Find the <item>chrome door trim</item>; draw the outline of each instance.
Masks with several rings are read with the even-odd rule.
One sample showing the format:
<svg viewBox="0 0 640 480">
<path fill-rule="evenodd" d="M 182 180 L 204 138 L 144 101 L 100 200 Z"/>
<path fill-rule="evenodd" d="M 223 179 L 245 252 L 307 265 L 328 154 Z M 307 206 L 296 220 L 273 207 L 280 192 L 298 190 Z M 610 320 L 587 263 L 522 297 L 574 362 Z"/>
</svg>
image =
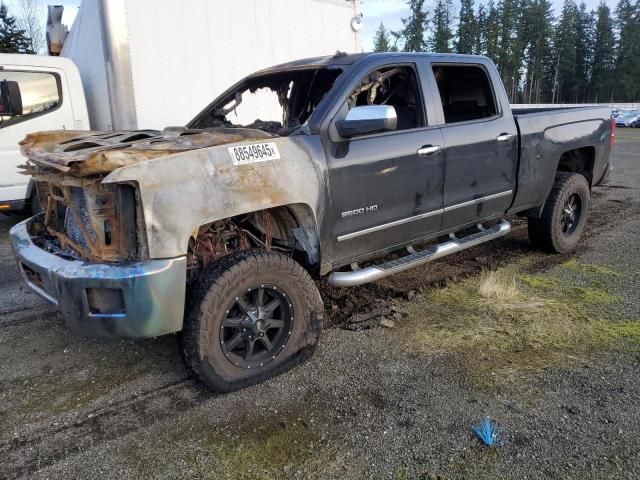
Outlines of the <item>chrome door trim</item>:
<svg viewBox="0 0 640 480">
<path fill-rule="evenodd" d="M 433 146 L 428 146 L 422 147 L 417 151 L 418 155 L 427 156 L 441 151 L 441 146 L 437 145 L 431 145 Z"/>
<path fill-rule="evenodd" d="M 496 140 L 501 143 L 504 143 L 509 141 L 516 136 L 513 134 L 504 133 L 497 136 Z"/>
<path fill-rule="evenodd" d="M 363 235 L 376 232 L 384 229 L 427 218 L 443 213 L 443 209 L 436 210 L 398 220 L 388 223 L 379 225 L 350 233 L 338 236 L 338 242 L 348 240 Z"/>
<path fill-rule="evenodd" d="M 506 191 L 475 199 L 461 203 L 448 206 L 444 208 L 444 213 L 457 209 L 478 204 L 487 201 L 499 198 L 510 195 L 514 192 L 511 190 Z"/>
<path fill-rule="evenodd" d="M 506 191 L 475 199 L 436 210 L 413 216 L 361 230 L 342 235 L 337 237 L 338 242 L 352 239 L 364 235 L 411 222 L 427 218 L 453 210 L 470 206 L 487 201 L 513 194 L 512 190 Z"/>
</svg>

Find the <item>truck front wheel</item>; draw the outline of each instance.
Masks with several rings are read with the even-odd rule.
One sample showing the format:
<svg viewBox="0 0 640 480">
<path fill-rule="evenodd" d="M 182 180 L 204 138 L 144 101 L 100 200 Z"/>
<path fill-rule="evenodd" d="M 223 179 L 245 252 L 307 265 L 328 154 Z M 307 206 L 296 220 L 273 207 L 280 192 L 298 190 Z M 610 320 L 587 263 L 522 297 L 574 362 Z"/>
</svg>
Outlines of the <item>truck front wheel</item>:
<svg viewBox="0 0 640 480">
<path fill-rule="evenodd" d="M 577 247 L 586 224 L 590 205 L 590 189 L 586 178 L 581 174 L 569 172 L 558 172 L 552 189 L 545 203 L 541 217 L 537 218 L 529 217 L 528 222 L 528 231 L 531 242 L 536 246 L 553 253 L 568 253 Z"/>
<path fill-rule="evenodd" d="M 182 354 L 188 369 L 210 389 L 221 392 L 233 391 L 262 381 L 287 370 L 307 359 L 313 352 L 318 342 L 322 324 L 323 308 L 322 300 L 313 280 L 300 264 L 282 254 L 257 250 L 228 256 L 203 271 L 190 290 L 184 328 L 180 338 Z"/>
</svg>

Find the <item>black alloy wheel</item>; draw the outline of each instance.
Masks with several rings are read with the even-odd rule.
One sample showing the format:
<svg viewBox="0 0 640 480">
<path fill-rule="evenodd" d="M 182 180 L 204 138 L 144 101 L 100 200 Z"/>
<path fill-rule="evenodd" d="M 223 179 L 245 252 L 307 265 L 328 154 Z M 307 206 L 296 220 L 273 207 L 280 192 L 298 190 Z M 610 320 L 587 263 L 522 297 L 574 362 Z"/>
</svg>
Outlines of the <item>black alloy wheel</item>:
<svg viewBox="0 0 640 480">
<path fill-rule="evenodd" d="M 566 235 L 572 235 L 580 222 L 582 210 L 582 203 L 580 197 L 577 193 L 573 193 L 566 201 L 560 219 L 562 232 Z"/>
<path fill-rule="evenodd" d="M 247 289 L 237 297 L 226 311 L 226 314 L 220 325 L 220 337 L 221 347 L 226 358 L 236 366 L 247 369 L 261 367 L 276 358 L 284 348 L 291 334 L 294 318 L 293 307 L 285 292 L 276 286 L 268 284 L 261 284 Z"/>
</svg>

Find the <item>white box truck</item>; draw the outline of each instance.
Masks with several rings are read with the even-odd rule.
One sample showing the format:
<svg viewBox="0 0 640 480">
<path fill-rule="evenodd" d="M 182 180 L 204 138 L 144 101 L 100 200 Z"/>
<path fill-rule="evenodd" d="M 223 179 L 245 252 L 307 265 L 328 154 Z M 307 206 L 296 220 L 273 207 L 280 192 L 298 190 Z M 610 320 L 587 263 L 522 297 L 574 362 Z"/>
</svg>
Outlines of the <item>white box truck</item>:
<svg viewBox="0 0 640 480">
<path fill-rule="evenodd" d="M 294 59 L 332 54 L 339 50 L 350 53 L 361 51 L 359 0 L 186 0 L 182 2 L 147 0 L 83 0 L 59 57 L 0 54 L 0 79 L 8 89 L 16 81 L 22 96 L 22 114 L 9 116 L 0 109 L 0 211 L 20 210 L 30 206 L 31 187 L 28 178 L 17 173 L 17 166 L 23 162 L 17 143 L 28 133 L 45 130 L 72 129 L 116 130 L 137 129 L 160 129 L 167 125 L 184 125 L 225 89 L 248 74 L 269 66 Z M 268 118 L 273 105 L 266 101 L 257 107 L 263 118 Z"/>
</svg>

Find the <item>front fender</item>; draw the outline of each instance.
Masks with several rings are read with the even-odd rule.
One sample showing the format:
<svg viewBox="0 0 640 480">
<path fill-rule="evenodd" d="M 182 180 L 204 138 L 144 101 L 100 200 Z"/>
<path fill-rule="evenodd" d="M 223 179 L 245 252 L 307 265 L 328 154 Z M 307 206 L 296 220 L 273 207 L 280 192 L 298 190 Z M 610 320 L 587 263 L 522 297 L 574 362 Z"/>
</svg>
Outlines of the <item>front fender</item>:
<svg viewBox="0 0 640 480">
<path fill-rule="evenodd" d="M 303 137 L 248 141 L 194 150 L 127 166 L 114 171 L 104 179 L 105 183 L 135 182 L 138 186 L 143 210 L 150 258 L 171 258 L 186 254 L 190 237 L 197 228 L 214 221 L 268 208 L 292 204 L 303 204 L 308 206 L 317 221 L 321 206 L 321 198 L 324 190 L 323 179 Z M 267 141 L 276 143 L 281 159 L 234 165 L 228 147 L 261 143 Z"/>
</svg>

